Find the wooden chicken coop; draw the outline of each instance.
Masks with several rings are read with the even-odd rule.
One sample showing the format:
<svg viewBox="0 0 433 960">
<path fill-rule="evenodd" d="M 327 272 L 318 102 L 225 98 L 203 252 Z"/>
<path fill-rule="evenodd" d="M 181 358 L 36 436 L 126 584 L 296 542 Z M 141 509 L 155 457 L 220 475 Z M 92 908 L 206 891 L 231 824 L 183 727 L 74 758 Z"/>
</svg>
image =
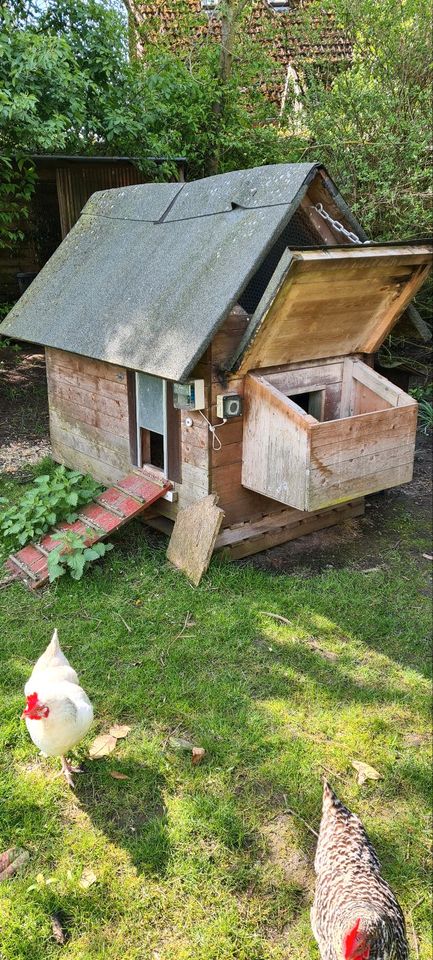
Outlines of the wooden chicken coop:
<svg viewBox="0 0 433 960">
<path fill-rule="evenodd" d="M 432 258 L 432 245 L 425 243 L 369 244 L 324 168 L 316 164 L 265 166 L 187 183 L 143 184 L 94 193 L 78 222 L 0 327 L 2 334 L 46 345 L 51 437 L 55 460 L 114 484 L 133 469 L 172 487 L 142 518 L 169 532 L 179 510 L 215 492 L 225 516 L 214 548 L 235 559 L 362 514 L 365 495 L 411 480 L 418 406 L 412 398 L 373 370 L 373 356 L 427 277 Z"/>
</svg>

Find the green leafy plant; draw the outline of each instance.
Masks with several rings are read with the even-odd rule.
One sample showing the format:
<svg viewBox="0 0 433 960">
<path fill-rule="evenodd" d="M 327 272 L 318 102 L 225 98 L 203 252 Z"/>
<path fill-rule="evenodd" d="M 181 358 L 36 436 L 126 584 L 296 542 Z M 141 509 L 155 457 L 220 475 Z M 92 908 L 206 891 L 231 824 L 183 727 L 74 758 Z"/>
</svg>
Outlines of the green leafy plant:
<svg viewBox="0 0 433 960">
<path fill-rule="evenodd" d="M 19 353 L 22 349 L 22 345 L 13 341 L 9 338 L 0 336 L 0 349 L 5 348 L 15 353 Z M 6 303 L 4 304 L 0 304 L 0 322 L 12 308 L 13 304 L 11 303 Z"/>
<path fill-rule="evenodd" d="M 431 400 L 423 399 L 419 401 L 418 418 L 419 416 L 419 427 L 425 434 L 429 433 L 433 428 L 433 404 Z"/>
<path fill-rule="evenodd" d="M 59 545 L 49 554 L 47 562 L 50 583 L 68 572 L 73 579 L 80 580 L 90 563 L 102 557 L 114 547 L 109 543 L 98 542 L 90 546 L 86 546 L 86 535 L 80 535 L 71 530 L 58 535 Z"/>
<path fill-rule="evenodd" d="M 418 425 L 420 430 L 426 434 L 430 432 L 433 428 L 433 383 L 428 383 L 414 386 L 409 391 L 411 396 L 418 401 Z"/>
<path fill-rule="evenodd" d="M 52 526 L 61 520 L 72 522 L 77 518 L 77 508 L 91 501 L 103 488 L 89 476 L 84 476 L 76 471 L 67 470 L 64 466 L 57 466 L 51 475 L 45 474 L 36 477 L 31 488 L 27 491 L 16 504 L 6 506 L 0 513 L 0 534 L 4 548 L 8 550 L 22 547 L 35 537 L 40 537 Z"/>
<path fill-rule="evenodd" d="M 426 383 L 428 384 L 418 385 L 410 388 L 409 392 L 411 396 L 419 402 L 426 400 L 433 400 L 433 383 Z"/>
</svg>

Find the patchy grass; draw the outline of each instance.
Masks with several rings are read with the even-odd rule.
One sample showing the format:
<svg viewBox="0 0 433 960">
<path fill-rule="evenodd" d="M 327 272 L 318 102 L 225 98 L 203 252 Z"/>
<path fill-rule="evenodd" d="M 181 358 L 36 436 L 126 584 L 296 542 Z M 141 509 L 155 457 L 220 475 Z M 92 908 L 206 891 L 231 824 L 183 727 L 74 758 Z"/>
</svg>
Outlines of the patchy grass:
<svg viewBox="0 0 433 960">
<path fill-rule="evenodd" d="M 321 780 L 324 770 L 344 800 L 361 815 L 405 911 L 412 944 L 416 935 L 421 960 L 431 960 L 429 912 L 429 661 L 430 605 L 428 597 L 425 529 L 413 526 L 401 510 L 390 522 L 383 549 L 384 566 L 369 574 L 355 569 L 328 570 L 310 577 L 275 575 L 248 566 L 214 564 L 199 588 L 194 588 L 165 562 L 164 543 L 134 523 L 115 537 L 116 550 L 77 583 L 65 579 L 37 597 L 18 585 L 0 592 L 1 778 L 0 850 L 19 843 L 32 853 L 24 874 L 0 885 L 1 957 L 8 960 L 103 960 L 304 960 L 318 957 L 309 926 L 314 838 L 300 819 L 283 813 L 288 805 L 317 830 L 320 816 Z M 76 751 L 85 769 L 74 796 L 57 774 L 60 762 L 40 758 L 19 718 L 23 703 L 22 686 L 57 625 L 62 645 L 95 705 L 94 736 L 115 721 L 129 723 L 133 730 L 110 757 L 93 762 L 86 758 L 91 736 Z M 189 756 L 170 747 L 169 736 L 186 736 L 208 751 L 202 766 L 193 767 Z M 380 771 L 383 779 L 358 787 L 350 759 L 366 760 Z M 58 914 L 70 938 L 62 949 L 52 940 L 51 915 Z M 84 890 L 78 882 L 85 868 L 93 869 L 98 881 Z M 24 490 L 8 481 L 6 496 Z M 289 619 L 286 625 L 267 615 L 270 611 Z M 111 771 L 124 772 L 128 780 L 113 780 Z"/>
</svg>

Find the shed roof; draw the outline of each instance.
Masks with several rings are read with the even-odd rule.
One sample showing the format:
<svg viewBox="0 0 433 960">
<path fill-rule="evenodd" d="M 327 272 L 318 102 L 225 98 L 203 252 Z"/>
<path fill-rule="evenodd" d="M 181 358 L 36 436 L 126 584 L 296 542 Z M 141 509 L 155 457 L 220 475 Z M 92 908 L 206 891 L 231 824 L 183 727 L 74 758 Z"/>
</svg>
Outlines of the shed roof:
<svg viewBox="0 0 433 960">
<path fill-rule="evenodd" d="M 224 319 L 290 219 L 317 170 L 317 165 L 305 163 L 259 167 L 186 183 L 140 184 L 94 194 L 86 205 L 79 220 L 1 325 L 1 333 L 178 381 L 186 380 Z"/>
</svg>

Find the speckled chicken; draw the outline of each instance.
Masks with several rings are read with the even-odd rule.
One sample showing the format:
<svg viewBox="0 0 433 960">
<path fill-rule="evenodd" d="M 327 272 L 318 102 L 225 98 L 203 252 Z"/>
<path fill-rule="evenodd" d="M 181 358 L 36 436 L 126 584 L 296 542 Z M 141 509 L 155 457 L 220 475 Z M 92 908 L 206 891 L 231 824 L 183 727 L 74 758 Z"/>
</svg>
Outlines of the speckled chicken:
<svg viewBox="0 0 433 960">
<path fill-rule="evenodd" d="M 320 950 L 322 960 L 408 960 L 409 955 L 403 914 L 393 892 L 381 875 L 379 860 L 360 820 L 340 802 L 326 781 L 324 786 L 322 818 L 315 859 L 315 870 L 317 877 L 314 903 L 311 912 L 312 929 Z"/>
</svg>

